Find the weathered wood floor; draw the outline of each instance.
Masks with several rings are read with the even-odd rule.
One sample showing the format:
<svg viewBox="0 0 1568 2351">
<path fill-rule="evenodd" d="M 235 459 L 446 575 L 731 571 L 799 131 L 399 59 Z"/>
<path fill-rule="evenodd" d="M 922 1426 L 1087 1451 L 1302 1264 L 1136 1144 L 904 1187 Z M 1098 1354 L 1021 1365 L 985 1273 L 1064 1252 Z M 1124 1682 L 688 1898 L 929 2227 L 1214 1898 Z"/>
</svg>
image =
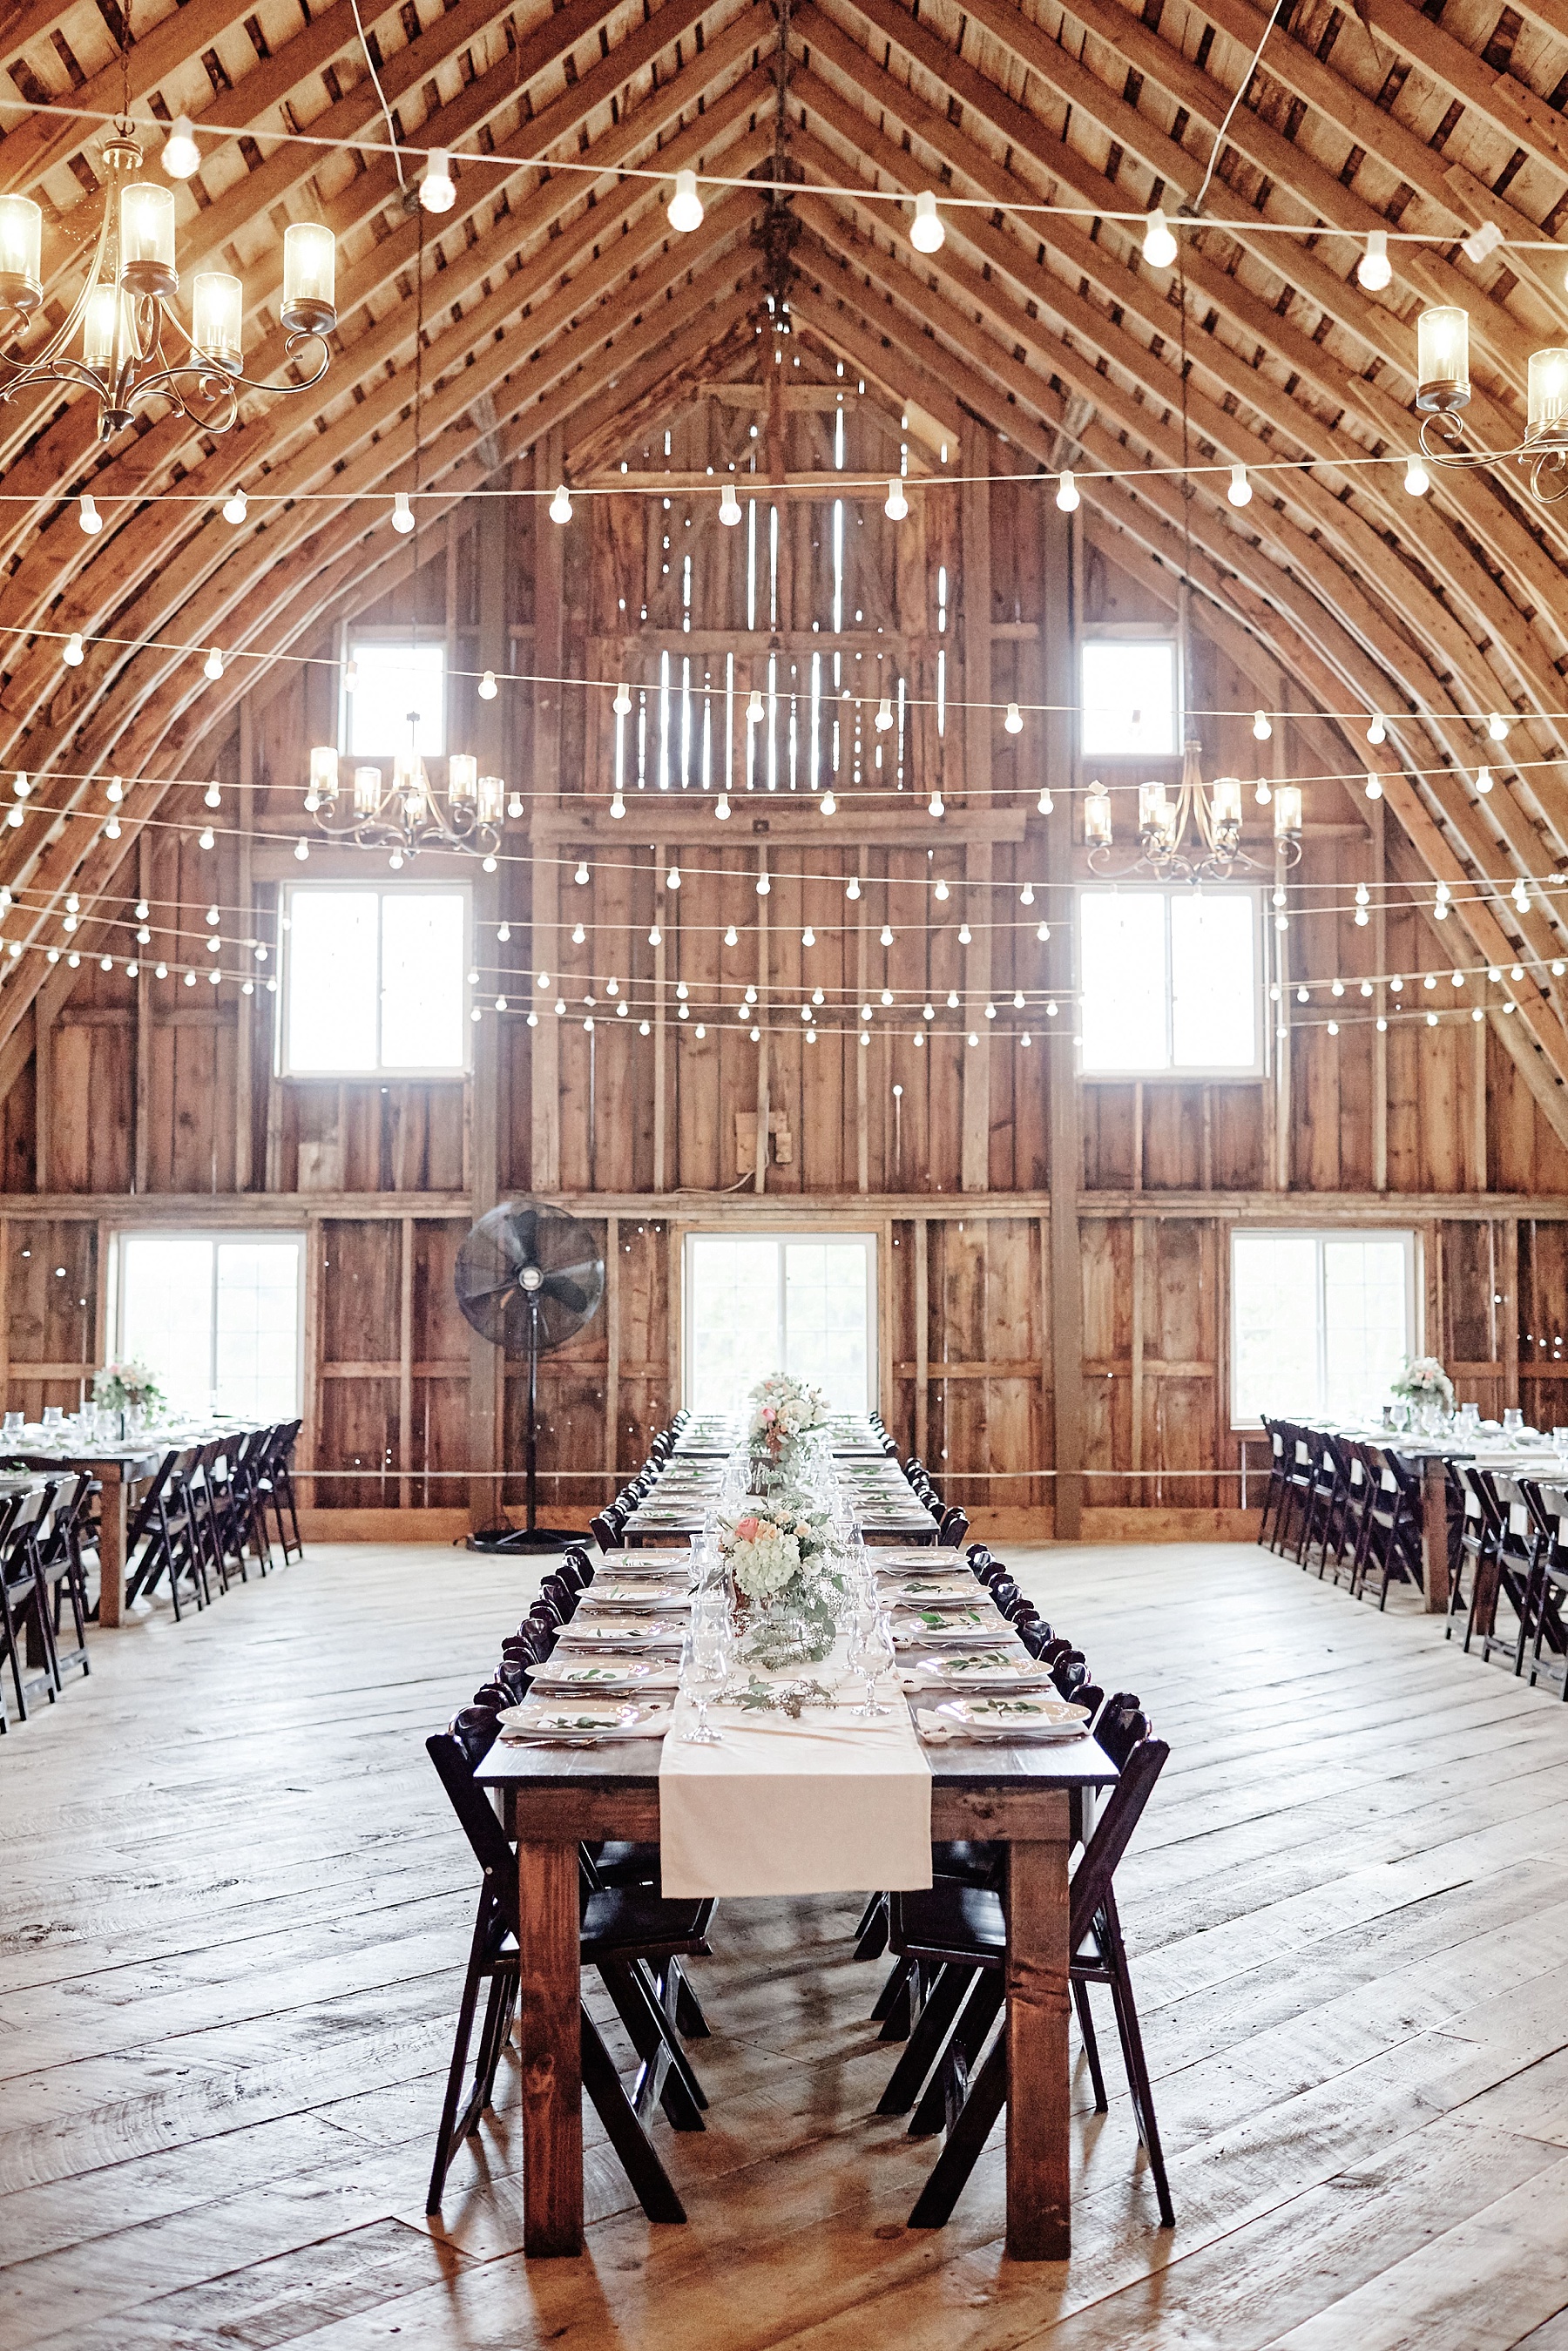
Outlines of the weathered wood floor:
<svg viewBox="0 0 1568 2351">
<path fill-rule="evenodd" d="M 95 1642 L 93 1679 L 0 1746 L 0 2345 L 143 2351 L 309 2344 L 312 2351 L 544 2345 L 980 2351 L 1142 2345 L 1568 2351 L 1568 1709 L 1443 1645 L 1440 1624 L 1369 1609 L 1252 1549 L 1188 1546 L 1023 1553 L 1028 1585 L 1110 1687 L 1139 1688 L 1176 1751 L 1126 1871 L 1126 1912 L 1179 2216 L 1175 2237 L 1158 2231 L 1113 2058 L 1111 2116 L 1096 2123 L 1080 2072 L 1075 2256 L 1067 2267 L 1018 2268 L 1000 2257 L 1000 2148 L 990 2150 L 947 2231 L 913 2236 L 901 2225 L 934 2150 L 869 2117 L 892 2058 L 865 2026 L 876 1973 L 848 1959 L 852 1904 L 729 1905 L 698 1982 L 718 2037 L 695 2053 L 714 2105 L 706 2137 L 659 2136 L 693 2218 L 686 2229 L 651 2229 L 610 2162 L 592 2157 L 591 2252 L 580 2262 L 524 2264 L 510 2105 L 455 2170 L 443 2230 L 420 2209 L 473 1896 L 472 1872 L 420 1742 L 479 1678 L 528 1597 L 517 1568 L 432 1549 L 329 1551 L 175 1627 L 164 1614 Z"/>
</svg>

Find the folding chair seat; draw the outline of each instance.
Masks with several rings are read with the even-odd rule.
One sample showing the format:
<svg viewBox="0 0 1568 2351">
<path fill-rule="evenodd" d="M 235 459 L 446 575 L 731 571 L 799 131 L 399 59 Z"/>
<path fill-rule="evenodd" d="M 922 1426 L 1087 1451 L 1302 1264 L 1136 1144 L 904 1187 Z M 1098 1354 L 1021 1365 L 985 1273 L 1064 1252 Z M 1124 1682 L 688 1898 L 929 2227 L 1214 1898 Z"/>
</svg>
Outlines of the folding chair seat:
<svg viewBox="0 0 1568 2351">
<path fill-rule="evenodd" d="M 1467 1463 L 1466 1475 L 1473 1483 L 1488 1522 L 1486 1546 L 1473 1584 L 1464 1646 L 1468 1653 L 1478 1637 L 1483 1661 L 1489 1661 L 1494 1648 L 1509 1656 L 1514 1673 L 1521 1673 L 1529 1633 L 1531 1592 L 1542 1541 L 1519 1482 L 1502 1473 Z M 1511 1635 L 1498 1628 L 1499 1602 L 1505 1598 L 1516 1620 Z"/>
<path fill-rule="evenodd" d="M 1281 1510 L 1277 1515 L 1272 1549 L 1282 1555 L 1292 1539 L 1292 1529 L 1300 1525 L 1307 1512 L 1312 1484 L 1312 1458 L 1308 1431 L 1294 1423 L 1281 1423 L 1284 1449 L 1284 1489 Z"/>
<path fill-rule="evenodd" d="M 1450 1577 L 1445 1637 L 1452 1639 L 1458 1617 L 1469 1614 L 1465 1595 L 1467 1577 L 1472 1599 L 1478 1580 L 1483 1574 L 1487 1554 L 1496 1537 L 1495 1517 L 1471 1465 L 1461 1462 L 1449 1465 L 1448 1476 L 1450 1535 Z"/>
<path fill-rule="evenodd" d="M 174 1449 L 163 1458 L 131 1525 L 128 1537 L 127 1560 L 134 1559 L 138 1543 L 144 1547 L 126 1583 L 126 1603 L 153 1591 L 166 1574 L 176 1621 L 181 1617 L 181 1587 L 186 1586 L 200 1610 L 210 1599 L 204 1549 L 197 1531 L 189 1482 L 200 1448 Z"/>
<path fill-rule="evenodd" d="M 273 1427 L 258 1427 L 239 1442 L 231 1459 L 229 1482 L 231 1509 L 240 1545 L 240 1570 L 243 1581 L 247 1579 L 245 1564 L 245 1548 L 247 1543 L 264 1579 L 273 1568 L 272 1540 L 267 1524 L 266 1505 L 268 1489 L 264 1486 L 268 1451 L 277 1433 Z"/>
<path fill-rule="evenodd" d="M 585 1879 L 580 1927 L 581 1961 L 597 1969 L 640 2060 L 636 2085 L 629 2096 L 585 2004 L 580 2011 L 583 2085 L 650 2219 L 680 2221 L 685 2214 L 644 2127 L 644 2117 L 657 2100 L 676 2129 L 701 2130 L 705 2097 L 684 2052 L 674 2021 L 672 1962 L 706 1952 L 713 1902 L 669 1902 L 644 1888 L 597 1888 Z M 518 1891 L 515 1854 L 484 1792 L 475 1784 L 474 1773 L 496 1738 L 496 1717 L 487 1709 L 469 1708 L 425 1744 L 484 1875 L 467 1965 L 426 2209 L 438 2211 L 451 2159 L 464 2138 L 475 2135 L 492 2094 L 518 1995 Z M 486 1987 L 486 2012 L 469 2094 L 459 2113 L 481 1986 Z"/>
<path fill-rule="evenodd" d="M 623 1517 L 612 1507 L 591 1518 L 589 1530 L 601 1552 L 606 1553 L 624 1548 Z"/>
<path fill-rule="evenodd" d="M 883 2114 L 915 2111 L 911 2130 L 935 2129 L 947 2120 L 946 2144 L 909 2218 L 910 2227 L 944 2226 L 1006 2102 L 1006 2034 L 998 2034 L 981 2056 L 1005 2001 L 1006 1916 L 1004 1896 L 988 1889 L 940 1882 L 929 1890 L 891 1896 L 894 1949 L 939 1970 L 924 2011 L 878 2108 Z M 1170 1750 L 1152 1735 L 1135 1699 L 1124 1693 L 1108 1704 L 1098 1735 L 1120 1771 L 1072 1872 L 1069 1923 L 1070 1976 L 1098 2110 L 1107 2109 L 1088 1987 L 1103 1983 L 1110 1989 L 1139 2134 L 1148 2158 L 1163 2226 L 1174 2226 L 1174 2215 L 1114 1893 L 1114 1873 Z"/>
<path fill-rule="evenodd" d="M 1412 1583 L 1419 1590 L 1423 1582 L 1421 1475 L 1416 1464 L 1390 1448 L 1369 1444 L 1359 1448 L 1371 1485 L 1351 1589 L 1354 1596 L 1362 1597 L 1371 1578 L 1377 1577 L 1380 1612 L 1385 1609 L 1390 1580 Z"/>
<path fill-rule="evenodd" d="M 935 1540 L 939 1546 L 956 1549 L 961 1548 L 967 1534 L 969 1522 L 966 1512 L 959 1506 L 952 1506 L 941 1511 Z"/>
<path fill-rule="evenodd" d="M 285 1564 L 292 1558 L 303 1558 L 303 1544 L 298 1523 L 296 1497 L 292 1479 L 292 1457 L 303 1423 L 298 1419 L 277 1426 L 272 1431 L 257 1479 L 259 1491 L 271 1501 Z"/>
<path fill-rule="evenodd" d="M 1325 1431 L 1309 1427 L 1301 1432 L 1309 1455 L 1309 1479 L 1300 1524 L 1295 1555 L 1298 1565 L 1308 1566 L 1314 1542 L 1318 1545 L 1320 1579 L 1326 1564 L 1328 1533 L 1341 1490 L 1338 1460 Z"/>
<path fill-rule="evenodd" d="M 27 1719 L 29 1698 L 42 1692 L 52 1706 L 60 1687 L 47 1583 L 39 1556 L 57 1489 L 53 1483 L 7 1499 L 0 1507 L 0 1667 L 8 1660 L 20 1720 Z M 4 1690 L 0 1683 L 0 1730 L 8 1726 Z"/>
</svg>

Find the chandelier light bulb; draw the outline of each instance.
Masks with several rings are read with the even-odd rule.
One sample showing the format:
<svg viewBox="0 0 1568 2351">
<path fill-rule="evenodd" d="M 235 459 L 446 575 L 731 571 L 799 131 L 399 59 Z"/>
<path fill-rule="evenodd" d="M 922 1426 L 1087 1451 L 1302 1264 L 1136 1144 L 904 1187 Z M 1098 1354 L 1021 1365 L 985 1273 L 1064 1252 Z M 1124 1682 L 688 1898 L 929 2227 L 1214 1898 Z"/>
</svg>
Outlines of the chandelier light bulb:
<svg viewBox="0 0 1568 2351">
<path fill-rule="evenodd" d="M 1376 230 L 1369 233 L 1364 252 L 1358 265 L 1356 273 L 1358 283 L 1366 291 L 1382 291 L 1391 283 L 1392 271 L 1387 250 L 1387 231 Z"/>
<path fill-rule="evenodd" d="M 919 253 L 930 255 L 940 250 L 945 241 L 945 228 L 937 210 L 935 193 L 923 191 L 916 194 L 914 217 L 910 230 L 910 243 Z"/>
<path fill-rule="evenodd" d="M 67 665 L 74 667 L 81 665 L 85 658 L 85 650 L 81 632 L 72 632 L 68 636 L 62 653 L 62 660 Z"/>
<path fill-rule="evenodd" d="M 78 524 L 84 534 L 92 537 L 100 533 L 103 527 L 103 519 L 91 495 L 85 493 L 80 496 L 78 509 Z"/>
<path fill-rule="evenodd" d="M 1176 241 L 1163 209 L 1157 209 L 1148 214 L 1142 250 L 1144 260 L 1155 267 L 1167 267 L 1176 261 L 1177 254 Z"/>
<path fill-rule="evenodd" d="M 183 114 L 176 118 L 164 141 L 160 161 L 164 172 L 171 178 L 179 181 L 189 180 L 200 168 L 201 155 L 195 141 L 190 119 Z"/>
<path fill-rule="evenodd" d="M 408 492 L 400 491 L 395 494 L 392 525 L 394 530 L 404 537 L 410 534 L 415 529 L 415 519 L 413 514 Z"/>
<path fill-rule="evenodd" d="M 223 504 L 221 510 L 223 517 L 233 526 L 239 526 L 246 520 L 248 508 L 246 493 L 241 488 L 232 492 Z"/>
<path fill-rule="evenodd" d="M 419 204 L 425 212 L 432 214 L 442 214 L 451 210 L 455 203 L 455 186 L 452 176 L 448 151 L 438 148 L 430 151 L 419 187 Z"/>
<path fill-rule="evenodd" d="M 1371 746 L 1381 746 L 1386 739 L 1386 727 L 1381 713 L 1374 713 L 1366 730 L 1366 740 Z"/>
<path fill-rule="evenodd" d="M 1015 737 L 1022 731 L 1023 723 L 1019 707 L 1017 702 L 1009 702 L 1004 719 L 1004 731 Z"/>
<path fill-rule="evenodd" d="M 1230 471 L 1230 479 L 1227 493 L 1228 501 L 1235 507 L 1243 508 L 1250 502 L 1253 496 L 1245 464 L 1233 463 Z"/>
<path fill-rule="evenodd" d="M 885 694 L 880 700 L 874 720 L 875 728 L 880 732 L 885 732 L 894 726 L 894 716 L 891 705 L 891 697 Z"/>
<path fill-rule="evenodd" d="M 1404 486 L 1407 495 L 1417 496 L 1426 495 L 1429 488 L 1429 478 L 1419 458 L 1412 454 L 1406 460 Z"/>
<path fill-rule="evenodd" d="M 1056 508 L 1064 513 L 1075 512 L 1082 503 L 1073 471 L 1067 470 L 1061 475 L 1055 498 Z"/>
<path fill-rule="evenodd" d="M 629 689 L 622 681 L 618 685 L 612 707 L 616 716 L 624 716 L 630 713 L 632 706 L 632 701 Z"/>
<path fill-rule="evenodd" d="M 718 512 L 718 517 L 721 524 L 727 528 L 738 526 L 742 518 L 741 507 L 733 484 L 727 481 L 722 490 Z"/>
<path fill-rule="evenodd" d="M 674 193 L 666 209 L 666 216 L 672 228 L 684 234 L 695 232 L 701 225 L 705 216 L 695 170 L 680 169 L 675 175 Z"/>
<path fill-rule="evenodd" d="M 759 724 L 764 716 L 763 696 L 759 688 L 754 686 L 750 689 L 745 716 L 748 725 Z"/>
<path fill-rule="evenodd" d="M 558 485 L 549 507 L 549 518 L 558 525 L 564 525 L 571 519 L 573 512 L 572 504 L 566 485 Z"/>
<path fill-rule="evenodd" d="M 487 701 L 493 700 L 497 697 L 498 688 L 494 671 L 486 669 L 477 688 L 478 698 Z"/>
<path fill-rule="evenodd" d="M 214 647 L 210 649 L 204 664 L 204 675 L 214 682 L 224 677 L 224 662 L 221 651 Z"/>
</svg>

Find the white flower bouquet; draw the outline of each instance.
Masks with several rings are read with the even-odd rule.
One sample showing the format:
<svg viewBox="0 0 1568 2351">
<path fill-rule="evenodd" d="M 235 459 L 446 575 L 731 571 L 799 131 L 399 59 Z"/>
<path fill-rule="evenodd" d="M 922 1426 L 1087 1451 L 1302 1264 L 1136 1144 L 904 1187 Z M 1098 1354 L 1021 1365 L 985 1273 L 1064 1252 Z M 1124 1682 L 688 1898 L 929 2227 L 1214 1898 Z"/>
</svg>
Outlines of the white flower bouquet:
<svg viewBox="0 0 1568 2351">
<path fill-rule="evenodd" d="M 769 1666 L 824 1656 L 831 1646 L 841 1583 L 831 1551 L 828 1519 L 801 1498 L 765 1500 L 753 1495 L 737 1512 L 720 1516 L 716 1531 L 718 1551 L 748 1626 L 747 1651 Z"/>
<path fill-rule="evenodd" d="M 1433 1356 L 1411 1359 L 1392 1384 L 1392 1392 L 1395 1396 L 1416 1405 L 1440 1405 L 1450 1414 L 1455 1408 L 1455 1392 L 1452 1382 L 1440 1362 Z"/>
<path fill-rule="evenodd" d="M 754 1447 L 759 1447 L 776 1460 L 813 1431 L 827 1425 L 830 1403 L 821 1390 L 782 1374 L 774 1374 L 758 1382 L 749 1395 L 748 1436 Z"/>
</svg>

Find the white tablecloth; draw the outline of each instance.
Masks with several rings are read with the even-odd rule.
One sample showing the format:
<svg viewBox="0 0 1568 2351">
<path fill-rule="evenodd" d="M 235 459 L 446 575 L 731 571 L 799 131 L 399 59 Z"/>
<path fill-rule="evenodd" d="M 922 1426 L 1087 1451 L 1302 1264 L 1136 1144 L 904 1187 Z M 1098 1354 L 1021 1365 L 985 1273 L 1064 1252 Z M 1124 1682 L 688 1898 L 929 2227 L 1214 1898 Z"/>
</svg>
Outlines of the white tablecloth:
<svg viewBox="0 0 1568 2351">
<path fill-rule="evenodd" d="M 882 1695 L 890 1710 L 885 1719 L 857 1722 L 847 1712 L 863 1687 L 857 1678 L 840 1709 L 809 1708 L 800 1719 L 712 1707 L 709 1721 L 723 1736 L 719 1746 L 689 1745 L 680 1736 L 691 1718 L 691 1701 L 683 1696 L 664 1746 L 659 1779 L 662 1891 L 668 1896 L 752 1896 L 928 1887 L 931 1884 L 931 1775 L 904 1700 L 890 1680 Z M 835 1673 L 825 1666 L 801 1669 L 830 1683 Z"/>
</svg>

